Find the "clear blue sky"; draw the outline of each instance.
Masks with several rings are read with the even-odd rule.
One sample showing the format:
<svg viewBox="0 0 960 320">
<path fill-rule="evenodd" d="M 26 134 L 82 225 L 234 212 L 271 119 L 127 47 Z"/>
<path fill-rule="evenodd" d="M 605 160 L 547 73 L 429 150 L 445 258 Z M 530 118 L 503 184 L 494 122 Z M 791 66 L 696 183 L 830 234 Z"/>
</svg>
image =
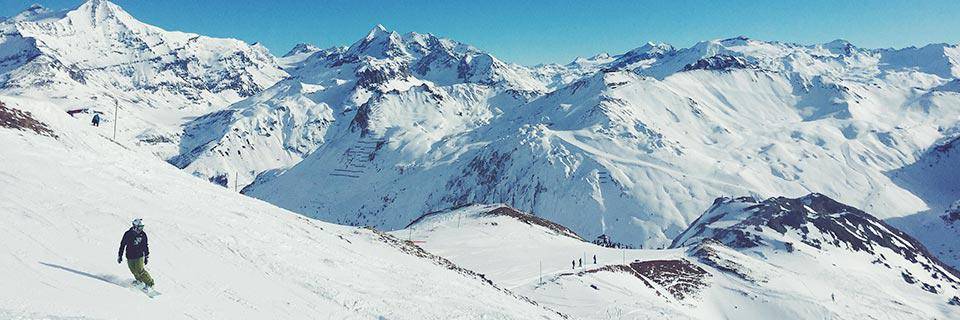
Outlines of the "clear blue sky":
<svg viewBox="0 0 960 320">
<path fill-rule="evenodd" d="M 297 43 L 306 42 L 325 47 L 350 44 L 360 38 L 377 23 L 402 33 L 410 31 L 435 34 L 471 44 L 507 61 L 530 65 L 545 62 L 568 62 L 577 56 L 591 56 L 600 52 L 621 53 L 650 41 L 665 42 L 678 46 L 688 46 L 703 40 L 743 35 L 758 39 L 805 43 L 817 43 L 843 38 L 863 47 L 901 47 L 938 42 L 960 43 L 960 0 L 912 1 L 742 1 L 738 0 L 720 1 L 512 1 L 490 0 L 456 1 L 291 1 L 213 0 L 113 0 L 141 20 L 163 28 L 262 43 L 280 56 Z M 71 8 L 81 4 L 82 0 L 0 0 L 0 17 L 13 15 L 35 2 L 53 9 Z"/>
</svg>

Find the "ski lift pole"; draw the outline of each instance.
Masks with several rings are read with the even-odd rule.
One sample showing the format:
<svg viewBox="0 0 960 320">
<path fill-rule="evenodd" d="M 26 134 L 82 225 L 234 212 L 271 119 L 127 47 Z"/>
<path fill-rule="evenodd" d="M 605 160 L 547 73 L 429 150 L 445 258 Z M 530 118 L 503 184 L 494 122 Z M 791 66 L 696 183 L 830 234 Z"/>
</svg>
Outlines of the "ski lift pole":
<svg viewBox="0 0 960 320">
<path fill-rule="evenodd" d="M 115 114 L 114 125 L 113 136 L 113 140 L 116 141 L 117 124 L 118 118 L 119 108 L 118 99 L 117 101 L 115 97 L 114 99 L 115 103 Z"/>
<path fill-rule="evenodd" d="M 542 276 L 542 260 L 540 260 L 539 265 L 539 283 L 537 283 L 543 285 Z"/>
</svg>

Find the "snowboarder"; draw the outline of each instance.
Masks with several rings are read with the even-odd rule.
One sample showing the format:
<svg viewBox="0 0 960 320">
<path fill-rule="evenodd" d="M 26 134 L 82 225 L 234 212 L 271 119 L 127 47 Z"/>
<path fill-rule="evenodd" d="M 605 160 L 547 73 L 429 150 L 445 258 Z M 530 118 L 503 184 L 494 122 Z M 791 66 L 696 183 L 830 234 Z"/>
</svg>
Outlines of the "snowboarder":
<svg viewBox="0 0 960 320">
<path fill-rule="evenodd" d="M 93 117 L 92 121 L 92 125 L 96 127 L 98 127 L 101 120 L 100 116 L 99 114 L 95 114 Z"/>
<path fill-rule="evenodd" d="M 148 262 L 149 251 L 147 234 L 143 230 L 143 224 L 141 219 L 137 218 L 132 221 L 132 227 L 124 233 L 120 244 L 118 256 L 118 263 L 122 262 L 125 247 L 126 249 L 126 256 L 129 269 L 134 276 L 137 282 L 141 283 L 148 288 L 153 287 L 154 281 L 144 267 Z"/>
<path fill-rule="evenodd" d="M 576 262 L 574 259 L 572 262 L 572 269 L 575 269 L 576 267 Z"/>
<path fill-rule="evenodd" d="M 593 264 L 597 264 L 597 260 L 596 255 L 593 255 Z"/>
<path fill-rule="evenodd" d="M 579 266 L 582 267 L 582 260 L 584 259 L 580 258 L 578 259 L 579 261 Z"/>
</svg>

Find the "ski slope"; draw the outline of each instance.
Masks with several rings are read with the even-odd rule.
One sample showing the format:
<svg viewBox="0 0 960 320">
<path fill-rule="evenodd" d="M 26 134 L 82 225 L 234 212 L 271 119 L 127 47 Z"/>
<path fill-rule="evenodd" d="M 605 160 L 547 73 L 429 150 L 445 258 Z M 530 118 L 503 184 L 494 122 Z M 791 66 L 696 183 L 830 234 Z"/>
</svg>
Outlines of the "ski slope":
<svg viewBox="0 0 960 320">
<path fill-rule="evenodd" d="M 563 316 L 489 283 L 471 272 L 457 269 L 440 258 L 418 253 L 417 249 L 382 233 L 366 229 L 334 225 L 306 218 L 197 179 L 155 158 L 104 138 L 110 129 L 89 127 L 85 119 L 76 120 L 63 113 L 58 106 L 27 98 L 0 96 L 6 108 L 27 111 L 58 138 L 0 126 L 0 193 L 1 233 L 0 250 L 0 318 L 149 319 L 558 319 Z M 127 286 L 133 280 L 125 264 L 115 263 L 120 237 L 134 217 L 143 217 L 151 242 L 151 258 L 148 267 L 162 295 L 153 299 Z"/>
<path fill-rule="evenodd" d="M 529 223 L 514 216 L 493 213 L 508 208 L 502 205 L 476 205 L 428 214 L 405 229 L 392 232 L 397 237 L 411 239 L 430 252 L 444 256 L 458 264 L 485 274 L 491 280 L 549 307 L 581 319 L 884 319 L 947 319 L 960 316 L 960 307 L 947 301 L 959 294 L 956 275 L 937 262 L 930 262 L 930 256 L 896 230 L 885 230 L 879 225 L 859 228 L 866 235 L 848 239 L 863 241 L 875 251 L 876 255 L 853 250 L 857 242 L 835 247 L 829 244 L 839 224 L 827 223 L 811 218 L 821 213 L 834 218 L 849 215 L 842 210 L 831 211 L 832 202 L 820 202 L 814 195 L 797 201 L 809 201 L 811 224 L 782 234 L 766 226 L 756 227 L 758 247 L 741 247 L 716 235 L 742 224 L 753 232 L 752 222 L 762 215 L 750 210 L 758 205 L 742 199 L 719 201 L 676 240 L 676 248 L 659 250 L 607 248 L 584 241 L 548 224 Z M 885 248 L 884 238 L 898 239 L 892 242 L 915 250 L 917 263 Z M 821 238 L 824 244 L 818 249 L 803 242 Z M 571 260 L 584 258 L 583 266 L 571 267 Z M 593 255 L 597 255 L 597 264 L 593 264 Z M 788 250 L 783 243 L 793 243 Z"/>
</svg>

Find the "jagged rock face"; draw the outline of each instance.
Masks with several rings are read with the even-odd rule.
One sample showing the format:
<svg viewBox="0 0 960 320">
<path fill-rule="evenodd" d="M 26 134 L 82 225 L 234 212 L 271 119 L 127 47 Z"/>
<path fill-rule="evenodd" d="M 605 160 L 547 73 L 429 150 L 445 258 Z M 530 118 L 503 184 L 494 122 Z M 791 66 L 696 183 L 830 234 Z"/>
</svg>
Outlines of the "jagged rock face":
<svg viewBox="0 0 960 320">
<path fill-rule="evenodd" d="M 757 67 L 741 57 L 726 55 L 717 55 L 701 59 L 691 64 L 686 65 L 683 70 L 685 71 L 698 70 L 719 70 L 742 69 L 757 68 Z"/>
<path fill-rule="evenodd" d="M 669 293 L 678 300 L 686 299 L 697 295 L 698 292 L 709 285 L 710 274 L 705 270 L 698 266 L 684 259 L 677 260 L 653 260 L 631 263 L 630 267 L 645 277 L 666 288 Z"/>
<path fill-rule="evenodd" d="M 555 232 L 559 234 L 580 240 L 582 240 L 575 232 L 559 224 L 528 213 L 524 213 L 510 207 L 504 206 L 495 209 L 482 214 L 479 216 L 504 216 L 511 217 L 529 225 L 541 226 L 547 229 Z"/>
<path fill-rule="evenodd" d="M 306 43 L 299 43 L 293 48 L 285 54 L 284 53 L 283 57 L 290 57 L 295 55 L 310 54 L 317 52 L 322 50 L 322 49 L 314 45 Z"/>
<path fill-rule="evenodd" d="M 576 273 L 561 273 L 560 277 L 582 276 L 586 274 L 608 272 L 629 274 L 635 277 L 658 296 L 671 298 L 680 301 L 696 299 L 702 290 L 710 286 L 711 274 L 699 266 L 684 259 L 676 260 L 651 260 L 634 262 L 623 265 L 609 265 L 598 268 Z"/>
<path fill-rule="evenodd" d="M 392 80 L 396 80 L 401 81 L 408 80 L 411 74 L 407 62 L 396 62 L 390 61 L 382 63 L 373 63 L 359 67 L 356 71 L 357 83 L 357 87 L 373 91 L 377 91 L 381 86 L 386 84 Z"/>
<path fill-rule="evenodd" d="M 46 124 L 35 119 L 30 112 L 11 108 L 9 108 L 2 102 L 0 102 L 0 128 L 14 129 L 34 133 L 40 135 L 56 138 L 58 137 Z"/>
<path fill-rule="evenodd" d="M 744 259 L 735 252 L 731 252 L 722 244 L 713 239 L 705 239 L 700 243 L 692 247 L 688 251 L 691 257 L 698 258 L 700 262 L 716 269 L 720 271 L 730 273 L 746 281 L 757 283 L 766 283 L 770 277 L 761 271 L 754 268 L 743 263 Z"/>
<path fill-rule="evenodd" d="M 953 224 L 960 220 L 960 199 L 952 204 L 950 208 L 947 209 L 945 213 L 941 218 L 946 222 L 950 224 Z"/>
<path fill-rule="evenodd" d="M 630 51 L 622 55 L 605 67 L 607 69 L 629 69 L 639 67 L 635 64 L 646 62 L 652 62 L 669 55 L 673 55 L 677 53 L 676 49 L 669 45 L 665 44 L 660 44 L 648 43 L 648 44 Z"/>
<path fill-rule="evenodd" d="M 880 220 L 858 209 L 845 205 L 820 194 L 812 194 L 801 198 L 794 199 L 779 197 L 761 201 L 748 197 L 734 198 L 718 198 L 706 214 L 692 224 L 690 228 L 678 237 L 672 245 L 674 247 L 685 246 L 707 238 L 715 239 L 733 248 L 748 248 L 764 245 L 771 245 L 756 228 L 768 228 L 785 235 L 788 231 L 795 232 L 801 242 L 819 249 L 827 245 L 875 254 L 875 246 L 884 247 L 904 256 L 912 262 L 917 262 L 917 254 L 925 254 L 923 246 L 911 237 Z M 714 229 L 710 226 L 715 222 L 729 219 L 728 214 L 746 218 L 737 221 L 736 225 L 726 228 Z M 733 206 L 748 205 L 737 210 L 741 212 L 728 213 Z M 814 232 L 822 234 L 814 237 Z M 788 251 L 793 249 L 785 247 Z"/>
<path fill-rule="evenodd" d="M 717 199 L 712 207 L 673 242 L 672 247 L 691 246 L 709 240 L 740 251 L 748 251 L 754 248 L 769 248 L 789 252 L 810 250 L 819 251 L 843 250 L 862 253 L 874 258 L 873 264 L 899 272 L 907 283 L 914 284 L 931 293 L 955 294 L 960 286 L 960 273 L 943 263 L 912 237 L 861 210 L 840 203 L 820 194 L 812 194 L 804 197 L 793 199 L 781 197 L 758 201 L 750 197 Z M 719 264 L 709 250 L 699 249 L 694 252 L 709 264 L 732 270 L 740 269 Z"/>
<path fill-rule="evenodd" d="M 327 55 L 325 59 L 318 62 L 328 68 L 344 68 L 352 71 L 359 80 L 358 85 L 371 89 L 390 80 L 402 80 L 412 76 L 441 85 L 450 85 L 460 83 L 473 83 L 494 86 L 526 92 L 545 92 L 546 85 L 533 77 L 530 69 L 521 66 L 504 63 L 492 56 L 468 45 L 429 34 L 410 33 L 402 36 L 378 25 L 364 38 L 358 41 L 342 52 Z"/>
</svg>

